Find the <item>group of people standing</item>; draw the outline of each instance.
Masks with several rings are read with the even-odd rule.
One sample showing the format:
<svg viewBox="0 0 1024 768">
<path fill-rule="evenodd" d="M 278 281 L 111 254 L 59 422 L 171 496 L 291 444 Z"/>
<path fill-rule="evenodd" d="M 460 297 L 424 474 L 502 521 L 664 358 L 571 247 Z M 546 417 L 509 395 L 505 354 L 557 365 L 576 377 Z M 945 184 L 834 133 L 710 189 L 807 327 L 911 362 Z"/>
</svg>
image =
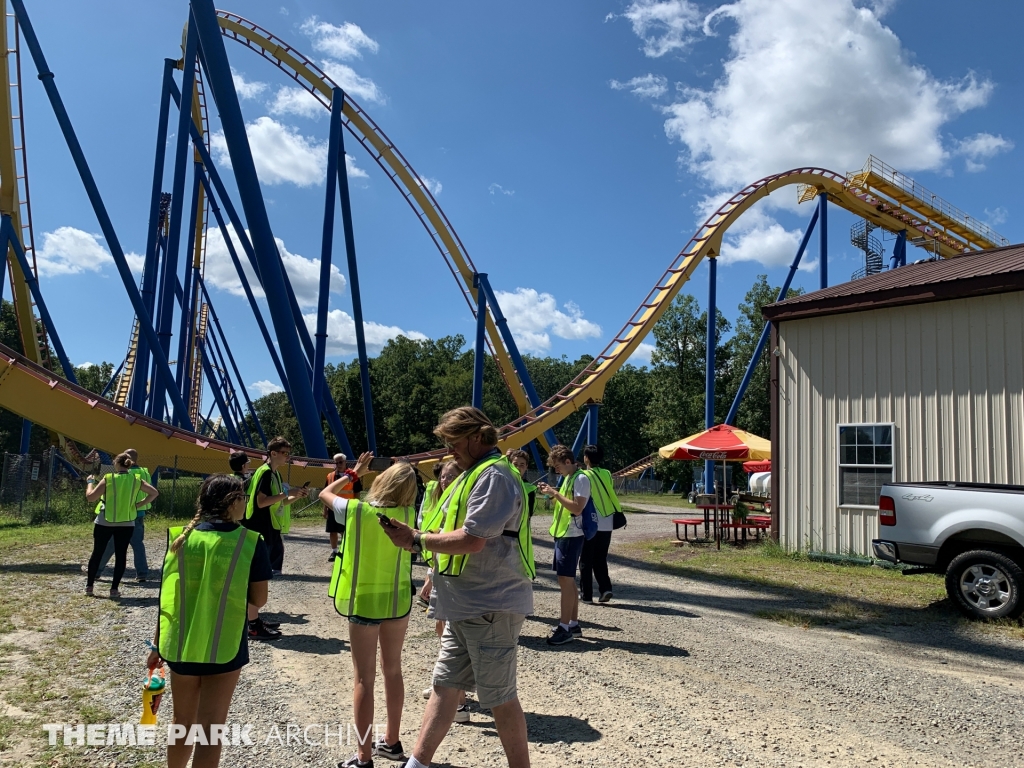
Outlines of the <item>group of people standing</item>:
<svg viewBox="0 0 1024 768">
<path fill-rule="evenodd" d="M 562 594 L 559 622 L 547 642 L 556 646 L 579 637 L 579 600 L 592 601 L 591 575 L 597 576 L 600 601 L 612 599 L 606 560 L 612 527 L 599 522 L 618 509 L 609 474 L 599 468 L 600 451 L 591 445 L 584 454 L 585 469 L 578 469 L 568 448 L 553 446 L 548 465 L 565 478 L 558 488 L 525 480 L 529 457 L 522 451 L 498 452 L 498 431 L 481 410 L 462 406 L 445 414 L 434 431 L 452 457 L 440 465 L 417 513 L 417 470 L 399 461 L 377 476 L 364 499 L 360 499 L 361 479 L 368 472 L 372 454 L 364 453 L 351 469 L 345 456 L 335 456 L 335 468 L 320 496 L 331 540 L 329 595 L 337 612 L 346 618 L 354 675 L 353 720 L 360 734 L 372 729 L 377 658 L 382 668 L 387 716 L 386 731 L 376 742 L 366 740 L 342 767 L 368 768 L 375 757 L 403 761 L 406 768 L 427 768 L 453 722 L 467 722 L 466 692 L 475 692 L 479 707 L 490 710 L 510 767 L 529 767 L 526 721 L 517 691 L 517 644 L 524 620 L 534 610 L 532 581 L 536 575 L 530 521 L 538 493 L 554 499 L 555 571 Z M 244 452 L 231 455 L 232 474 L 207 477 L 200 490 L 194 518 L 186 526 L 169 529 L 161 583 L 159 618 L 148 663 L 168 662 L 177 724 L 205 729 L 224 723 L 241 668 L 249 661 L 247 639 L 275 639 L 280 629 L 258 616 L 267 599 L 269 581 L 283 568 L 283 538 L 290 525 L 289 504 L 310 493 L 306 488 L 287 488 L 278 469 L 289 461 L 291 446 L 281 437 L 268 443 L 268 460 L 249 476 Z M 408 756 L 399 740 L 405 697 L 401 655 L 411 612 L 417 600 L 436 621 L 440 644 L 419 736 Z M 195 744 L 194 764 L 217 765 L 220 744 Z M 430 567 L 428 580 L 417 597 L 412 578 L 413 555 L 419 555 Z M 186 766 L 194 746 L 179 742 L 168 747 L 168 766 Z M 588 540 L 580 518 L 587 511 L 594 513 L 602 529 Z M 583 579 L 576 585 L 575 572 L 582 557 Z M 152 501 L 148 489 L 138 505 Z"/>
</svg>

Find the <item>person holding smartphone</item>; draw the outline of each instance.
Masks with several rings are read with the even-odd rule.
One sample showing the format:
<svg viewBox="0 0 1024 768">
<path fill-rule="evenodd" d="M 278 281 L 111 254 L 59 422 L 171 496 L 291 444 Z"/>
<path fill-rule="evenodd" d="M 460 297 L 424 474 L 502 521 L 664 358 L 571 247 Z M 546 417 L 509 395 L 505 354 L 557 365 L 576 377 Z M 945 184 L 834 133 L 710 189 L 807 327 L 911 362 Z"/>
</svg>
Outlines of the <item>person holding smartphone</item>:
<svg viewBox="0 0 1024 768">
<path fill-rule="evenodd" d="M 357 733 L 366 735 L 374 726 L 374 684 L 378 651 L 383 676 L 387 717 L 384 735 L 374 743 L 359 742 L 356 755 L 340 765 L 344 767 L 367 768 L 375 756 L 393 760 L 404 760 L 405 756 L 400 739 L 401 720 L 405 697 L 401 657 L 412 604 L 412 559 L 410 553 L 394 547 L 385 531 L 399 524 L 410 526 L 415 524 L 416 472 L 408 462 L 393 465 L 375 478 L 364 502 L 339 495 L 348 478 L 341 478 L 320 492 L 320 500 L 331 508 L 338 522 L 344 526 L 339 558 L 335 560 L 329 593 L 339 614 L 347 617 L 351 658 L 354 672 L 353 710 Z M 368 468 L 372 454 L 365 453 L 359 459 Z"/>
</svg>

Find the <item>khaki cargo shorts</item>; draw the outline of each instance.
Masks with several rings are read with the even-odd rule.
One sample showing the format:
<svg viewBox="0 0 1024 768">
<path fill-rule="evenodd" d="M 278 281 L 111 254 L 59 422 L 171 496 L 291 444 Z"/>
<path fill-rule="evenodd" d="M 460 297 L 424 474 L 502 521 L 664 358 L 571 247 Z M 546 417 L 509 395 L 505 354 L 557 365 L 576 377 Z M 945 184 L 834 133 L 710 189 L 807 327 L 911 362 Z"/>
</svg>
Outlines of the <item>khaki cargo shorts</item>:
<svg viewBox="0 0 1024 768">
<path fill-rule="evenodd" d="M 472 619 L 447 622 L 441 640 L 441 650 L 433 672 L 433 685 L 468 691 L 476 689 L 479 705 L 483 708 L 494 708 L 517 697 L 517 650 L 518 638 L 526 615 L 506 613 L 489 613 Z"/>
</svg>

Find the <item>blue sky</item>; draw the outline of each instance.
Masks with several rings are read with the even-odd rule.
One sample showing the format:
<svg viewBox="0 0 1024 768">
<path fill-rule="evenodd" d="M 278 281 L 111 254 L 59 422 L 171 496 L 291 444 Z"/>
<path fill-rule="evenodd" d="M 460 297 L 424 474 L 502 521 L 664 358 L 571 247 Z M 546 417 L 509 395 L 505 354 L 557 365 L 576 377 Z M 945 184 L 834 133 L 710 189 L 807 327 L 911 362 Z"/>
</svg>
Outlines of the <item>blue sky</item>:
<svg viewBox="0 0 1024 768">
<path fill-rule="evenodd" d="M 896 0 L 740 0 L 728 5 L 680 0 L 525 2 L 516 3 L 314 2 L 237 0 L 225 8 L 251 19 L 331 68 L 429 184 L 480 271 L 488 272 L 524 352 L 574 357 L 601 351 L 717 202 L 760 177 L 804 164 L 851 172 L 872 152 L 974 216 L 986 220 L 1013 243 L 1024 240 L 1019 214 L 1021 80 L 1015 50 L 1024 8 L 1011 0 L 974 4 Z M 126 252 L 143 252 L 163 57 L 178 57 L 187 3 L 28 1 L 28 9 Z M 31 189 L 44 295 L 73 362 L 122 359 L 133 314 L 41 88 L 30 70 L 25 90 Z M 383 173 L 350 137 L 356 246 L 368 336 L 377 348 L 395 333 L 473 336 L 473 319 L 428 235 Z M 237 77 L 275 234 L 283 241 L 289 270 L 311 313 L 319 258 L 327 113 L 288 93 L 289 80 L 249 50 L 228 42 L 228 54 Z M 729 319 L 759 271 L 781 284 L 810 208 L 797 208 L 792 187 L 762 203 L 729 235 L 719 271 L 719 306 Z M 244 299 L 234 293 L 214 236 L 207 269 L 214 300 L 247 383 L 255 396 L 278 381 Z M 350 358 L 354 349 L 342 238 L 337 229 L 330 361 Z M 833 205 L 830 218 L 830 281 L 846 280 L 861 260 L 847 241 L 853 218 Z M 684 289 L 706 301 L 706 266 Z M 794 284 L 814 290 L 818 272 L 805 269 Z M 814 266 L 817 247 L 804 258 Z"/>
</svg>

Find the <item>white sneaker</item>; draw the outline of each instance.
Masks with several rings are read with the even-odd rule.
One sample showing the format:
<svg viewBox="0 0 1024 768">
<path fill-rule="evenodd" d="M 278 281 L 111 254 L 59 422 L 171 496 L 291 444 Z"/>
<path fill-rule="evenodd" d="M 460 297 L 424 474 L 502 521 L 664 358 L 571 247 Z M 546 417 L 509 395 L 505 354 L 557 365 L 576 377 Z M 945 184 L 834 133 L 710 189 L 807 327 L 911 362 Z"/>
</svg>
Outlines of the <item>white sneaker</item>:
<svg viewBox="0 0 1024 768">
<path fill-rule="evenodd" d="M 467 723 L 471 722 L 471 717 L 468 705 L 464 703 L 464 705 L 459 706 L 456 712 L 454 720 L 455 723 Z"/>
<path fill-rule="evenodd" d="M 433 692 L 433 686 L 427 688 L 422 691 L 422 696 L 424 700 L 429 700 Z"/>
</svg>

